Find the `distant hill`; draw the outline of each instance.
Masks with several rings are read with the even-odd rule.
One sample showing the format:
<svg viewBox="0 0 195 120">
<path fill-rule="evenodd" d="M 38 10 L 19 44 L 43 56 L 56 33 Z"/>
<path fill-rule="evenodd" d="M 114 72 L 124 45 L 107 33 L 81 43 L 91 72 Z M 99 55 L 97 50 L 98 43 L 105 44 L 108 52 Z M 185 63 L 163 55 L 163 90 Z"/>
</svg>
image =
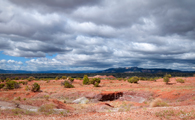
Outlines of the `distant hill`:
<svg viewBox="0 0 195 120">
<path fill-rule="evenodd" d="M 155 68 L 148 69 L 135 67 L 127 67 L 123 68 L 111 68 L 101 71 L 77 71 L 61 70 L 57 70 L 41 71 L 32 71 L 16 70 L 6 70 L 0 69 L 0 74 L 21 74 L 38 73 L 163 73 L 168 72 L 166 73 L 176 72 L 181 73 L 179 72 L 186 73 L 190 73 L 195 72 L 195 71 L 183 71 L 177 70 L 158 68 L 156 69 L 157 68 L 153 69 Z"/>
<path fill-rule="evenodd" d="M 147 69 L 135 67 L 127 67 L 123 68 L 110 68 L 102 71 L 98 71 L 98 73 L 153 73 L 168 72 L 168 73 L 171 72 L 185 72 L 187 71 L 183 71 L 168 69 L 160 69 L 162 68 L 158 69 Z"/>
</svg>

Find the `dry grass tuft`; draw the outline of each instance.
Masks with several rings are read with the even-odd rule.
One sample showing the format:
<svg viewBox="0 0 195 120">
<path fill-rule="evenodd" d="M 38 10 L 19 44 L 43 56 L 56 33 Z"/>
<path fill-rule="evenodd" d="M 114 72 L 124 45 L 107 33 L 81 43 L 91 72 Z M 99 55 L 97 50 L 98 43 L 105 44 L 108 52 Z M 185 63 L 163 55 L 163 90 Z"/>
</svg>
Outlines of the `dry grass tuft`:
<svg viewBox="0 0 195 120">
<path fill-rule="evenodd" d="M 158 98 L 157 98 L 150 103 L 150 107 L 159 107 L 168 106 L 167 103 L 163 102 L 162 99 Z"/>
</svg>

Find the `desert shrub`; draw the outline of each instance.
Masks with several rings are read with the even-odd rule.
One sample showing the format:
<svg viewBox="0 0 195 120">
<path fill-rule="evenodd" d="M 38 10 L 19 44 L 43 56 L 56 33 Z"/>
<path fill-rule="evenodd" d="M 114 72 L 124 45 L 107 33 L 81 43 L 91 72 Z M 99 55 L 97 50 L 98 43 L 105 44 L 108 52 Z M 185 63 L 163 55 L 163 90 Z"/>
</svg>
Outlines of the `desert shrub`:
<svg viewBox="0 0 195 120">
<path fill-rule="evenodd" d="M 23 85 L 27 85 L 29 83 L 27 81 L 23 81 Z"/>
<path fill-rule="evenodd" d="M 78 80 L 83 80 L 79 77 L 75 78 Z"/>
<path fill-rule="evenodd" d="M 6 79 L 1 79 L 1 82 L 4 82 L 5 80 Z"/>
<path fill-rule="evenodd" d="M 94 86 L 95 87 L 99 87 L 99 83 L 95 83 Z"/>
<path fill-rule="evenodd" d="M 167 85 L 170 80 L 169 79 L 169 78 L 170 77 L 163 77 L 163 80 Z"/>
<path fill-rule="evenodd" d="M 116 78 L 120 81 L 124 79 L 122 78 Z"/>
<path fill-rule="evenodd" d="M 63 79 L 63 80 L 68 78 L 66 76 L 62 76 L 61 79 Z"/>
<path fill-rule="evenodd" d="M 2 83 L 1 85 L 0 83 L 0 89 L 1 89 L 6 85 Z"/>
<path fill-rule="evenodd" d="M 69 79 L 72 83 L 74 80 L 74 78 L 68 77 L 68 81 Z"/>
<path fill-rule="evenodd" d="M 57 80 L 61 79 L 57 76 L 55 79 L 56 80 Z"/>
<path fill-rule="evenodd" d="M 29 76 L 31 77 L 27 78 L 28 81 L 32 81 L 36 79 L 32 76 Z"/>
<path fill-rule="evenodd" d="M 15 80 L 19 80 L 19 77 L 15 77 Z"/>
<path fill-rule="evenodd" d="M 49 80 L 48 79 L 46 83 L 49 83 L 51 81 Z"/>
<path fill-rule="evenodd" d="M 87 75 L 84 75 L 83 82 L 84 86 L 85 85 L 89 84 L 89 79 Z"/>
<path fill-rule="evenodd" d="M 150 78 L 149 81 L 155 81 L 155 78 Z"/>
<path fill-rule="evenodd" d="M 101 80 L 100 78 L 93 78 L 92 81 L 91 79 L 89 83 L 94 85 L 95 87 L 99 87 L 99 82 L 100 84 Z"/>
<path fill-rule="evenodd" d="M 6 80 L 6 82 L 12 80 L 10 78 L 6 78 L 5 82 Z"/>
<path fill-rule="evenodd" d="M 27 85 L 29 83 L 26 81 L 20 81 L 19 84 Z"/>
<path fill-rule="evenodd" d="M 95 84 L 95 80 L 94 79 L 90 79 L 89 82 L 89 84 Z"/>
<path fill-rule="evenodd" d="M 162 99 L 158 98 L 157 98 L 150 103 L 150 107 L 159 107 L 168 106 L 166 102 L 163 102 Z"/>
<path fill-rule="evenodd" d="M 14 100 L 18 100 L 21 101 L 21 97 L 18 97 Z"/>
<path fill-rule="evenodd" d="M 179 78 L 175 80 L 180 83 L 184 83 L 185 81 L 183 79 Z"/>
<path fill-rule="evenodd" d="M 135 77 L 130 77 L 132 78 L 128 79 L 128 82 L 132 83 L 136 83 L 140 80 L 139 79 L 137 76 L 133 76 Z"/>
<path fill-rule="evenodd" d="M 34 83 L 32 86 L 31 91 L 36 92 L 40 90 L 40 85 L 38 83 Z"/>
<path fill-rule="evenodd" d="M 20 86 L 18 82 L 14 81 L 11 80 L 11 81 L 6 82 L 6 84 L 5 88 L 8 89 L 15 89 L 20 88 Z"/>
<path fill-rule="evenodd" d="M 23 84 L 23 81 L 20 81 L 17 83 L 22 84 Z"/>
<path fill-rule="evenodd" d="M 29 86 L 26 86 L 25 89 L 26 91 L 30 90 Z"/>
<path fill-rule="evenodd" d="M 63 84 L 65 88 L 74 88 L 74 86 L 68 81 L 64 81 Z"/>
<path fill-rule="evenodd" d="M 46 105 L 42 105 L 38 110 L 40 112 L 42 112 L 48 115 L 51 114 L 53 114 L 55 112 L 54 109 L 54 105 L 52 104 L 44 104 Z"/>
<path fill-rule="evenodd" d="M 166 74 L 165 77 L 171 78 L 171 74 Z"/>
<path fill-rule="evenodd" d="M 146 80 L 146 78 L 142 77 L 140 77 L 139 80 Z"/>
</svg>

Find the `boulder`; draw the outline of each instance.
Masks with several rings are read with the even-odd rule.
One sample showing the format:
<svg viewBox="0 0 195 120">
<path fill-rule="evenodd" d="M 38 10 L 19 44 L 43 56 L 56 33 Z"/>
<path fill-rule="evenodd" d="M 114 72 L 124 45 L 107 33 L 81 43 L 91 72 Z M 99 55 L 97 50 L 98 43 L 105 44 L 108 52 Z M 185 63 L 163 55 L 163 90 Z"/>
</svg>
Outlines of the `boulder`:
<svg viewBox="0 0 195 120">
<path fill-rule="evenodd" d="M 73 103 L 80 104 L 87 104 L 89 101 L 90 100 L 85 97 L 80 97 L 82 98 L 79 98 L 73 101 Z"/>
</svg>

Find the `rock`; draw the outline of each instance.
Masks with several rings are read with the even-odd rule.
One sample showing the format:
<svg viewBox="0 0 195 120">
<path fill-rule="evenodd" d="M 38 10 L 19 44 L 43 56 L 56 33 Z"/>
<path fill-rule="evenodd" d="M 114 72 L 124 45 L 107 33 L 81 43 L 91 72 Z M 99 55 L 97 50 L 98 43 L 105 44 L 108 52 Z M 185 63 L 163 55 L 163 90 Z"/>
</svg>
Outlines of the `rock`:
<svg viewBox="0 0 195 120">
<path fill-rule="evenodd" d="M 91 100 L 89 101 L 95 101 L 93 102 L 102 101 L 110 101 L 115 100 L 123 96 L 123 92 L 103 92 L 98 94 L 96 93 L 90 93 L 84 96 L 89 99 Z"/>
<path fill-rule="evenodd" d="M 81 98 L 74 100 L 73 103 L 80 104 L 87 104 L 89 101 L 90 100 L 85 97 L 81 97 Z"/>
<path fill-rule="evenodd" d="M 100 94 L 101 98 L 99 101 L 108 101 L 109 100 L 110 101 L 118 99 L 118 98 L 123 96 L 123 92 L 103 92 Z"/>
<path fill-rule="evenodd" d="M 86 98 L 91 99 L 95 99 L 96 95 L 96 93 L 87 93 L 89 94 L 85 95 Z"/>
</svg>

